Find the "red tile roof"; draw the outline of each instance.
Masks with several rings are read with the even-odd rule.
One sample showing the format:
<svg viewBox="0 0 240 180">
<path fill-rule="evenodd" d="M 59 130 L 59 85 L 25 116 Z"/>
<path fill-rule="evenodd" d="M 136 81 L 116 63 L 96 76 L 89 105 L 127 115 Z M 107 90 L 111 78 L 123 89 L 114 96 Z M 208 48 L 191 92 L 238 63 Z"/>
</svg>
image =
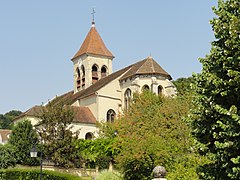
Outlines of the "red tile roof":
<svg viewBox="0 0 240 180">
<path fill-rule="evenodd" d="M 99 34 L 96 29 L 94 25 L 91 28 L 84 41 L 77 53 L 76 53 L 72 59 L 72 60 L 84 54 L 90 54 L 104 56 L 108 57 L 112 59 L 114 58 L 113 54 L 108 50 Z"/>
<path fill-rule="evenodd" d="M 88 107 L 84 107 L 70 106 L 72 109 L 74 114 L 74 118 L 73 122 L 81 123 L 85 123 L 96 124 L 96 120 L 92 113 L 89 109 Z M 15 121 L 23 117 L 29 116 L 38 117 L 43 112 L 42 110 L 43 106 L 35 106 L 31 108 L 30 109 L 23 113 L 14 120 Z M 66 96 L 67 92 L 65 95 Z"/>
<path fill-rule="evenodd" d="M 87 107 L 71 106 L 72 109 L 73 107 L 74 117 L 74 122 L 85 123 L 92 124 L 96 124 L 96 122 L 97 122 L 95 117 L 94 117 L 92 113 L 89 109 L 88 107 Z"/>
</svg>

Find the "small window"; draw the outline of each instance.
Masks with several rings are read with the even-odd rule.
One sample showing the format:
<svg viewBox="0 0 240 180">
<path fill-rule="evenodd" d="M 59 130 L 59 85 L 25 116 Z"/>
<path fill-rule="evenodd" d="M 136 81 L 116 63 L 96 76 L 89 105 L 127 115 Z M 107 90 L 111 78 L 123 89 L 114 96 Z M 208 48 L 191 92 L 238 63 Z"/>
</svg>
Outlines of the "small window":
<svg viewBox="0 0 240 180">
<path fill-rule="evenodd" d="M 82 86 L 84 89 L 85 83 L 85 69 L 83 65 L 81 66 L 82 76 Z"/>
<path fill-rule="evenodd" d="M 142 89 L 142 91 L 146 90 L 144 91 L 149 91 L 150 89 L 148 85 L 144 85 Z"/>
<path fill-rule="evenodd" d="M 130 89 L 127 89 L 125 92 L 124 96 L 125 110 L 129 109 L 132 97 L 132 94 Z"/>
<path fill-rule="evenodd" d="M 82 76 L 85 77 L 85 69 L 83 65 L 81 67 L 82 72 Z"/>
<path fill-rule="evenodd" d="M 98 67 L 95 65 L 93 65 L 92 68 L 92 83 L 95 83 L 98 79 Z"/>
<path fill-rule="evenodd" d="M 87 134 L 86 132 L 85 139 L 88 140 L 92 140 L 93 138 L 93 133 L 89 132 Z"/>
<path fill-rule="evenodd" d="M 115 118 L 116 114 L 114 110 L 110 109 L 109 111 L 108 109 L 107 116 L 107 122 L 113 123 Z"/>
<path fill-rule="evenodd" d="M 80 74 L 80 71 L 78 67 L 76 70 L 77 80 L 76 78 L 77 88 L 79 88 L 81 84 Z"/>
<path fill-rule="evenodd" d="M 80 72 L 79 68 L 76 69 L 77 75 L 78 79 L 80 76 Z"/>
<path fill-rule="evenodd" d="M 101 69 L 101 78 L 106 77 L 107 73 L 107 70 L 105 66 L 104 65 Z"/>
<path fill-rule="evenodd" d="M 162 86 L 158 86 L 158 95 L 162 95 L 163 91 L 163 87 Z"/>
</svg>

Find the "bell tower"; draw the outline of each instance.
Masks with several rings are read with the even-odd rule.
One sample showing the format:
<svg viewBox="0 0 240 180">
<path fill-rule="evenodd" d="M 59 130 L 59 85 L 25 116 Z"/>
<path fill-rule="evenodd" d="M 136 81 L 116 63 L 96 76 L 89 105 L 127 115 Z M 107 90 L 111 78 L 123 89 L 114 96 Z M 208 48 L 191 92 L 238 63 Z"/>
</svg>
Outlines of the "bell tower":
<svg viewBox="0 0 240 180">
<path fill-rule="evenodd" d="M 94 19 L 94 9 L 93 11 L 93 19 L 91 28 L 86 37 L 80 48 L 71 60 L 73 62 L 74 74 L 74 93 L 80 91 L 89 87 L 97 81 L 102 78 L 112 73 L 112 61 L 114 57 L 112 53 L 108 50 L 99 34 L 96 29 Z"/>
</svg>

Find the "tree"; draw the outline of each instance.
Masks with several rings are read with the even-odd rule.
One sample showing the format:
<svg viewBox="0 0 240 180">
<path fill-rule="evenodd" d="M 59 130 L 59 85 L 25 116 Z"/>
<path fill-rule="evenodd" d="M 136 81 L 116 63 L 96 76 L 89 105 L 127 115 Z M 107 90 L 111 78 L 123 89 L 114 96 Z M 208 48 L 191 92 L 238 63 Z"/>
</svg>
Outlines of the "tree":
<svg viewBox="0 0 240 180">
<path fill-rule="evenodd" d="M 160 165 L 165 166 L 168 172 L 173 172 L 177 165 L 185 163 L 185 168 L 195 167 L 197 166 L 186 162 L 195 157 L 196 159 L 196 155 L 193 151 L 193 143 L 190 135 L 190 131 L 186 123 L 182 119 L 188 112 L 190 103 L 182 97 L 170 98 L 158 96 L 148 91 L 146 91 L 141 94 L 134 94 L 133 102 L 129 110 L 124 113 L 124 115 L 115 121 L 112 128 L 118 131 L 115 144 L 114 146 L 121 150 L 116 159 L 119 168 L 123 169 L 125 175 L 125 179 L 151 179 L 151 172 L 156 165 Z M 185 177 L 185 179 L 195 179 L 191 177 L 196 177 L 196 169 L 192 172 L 191 176 Z"/>
<path fill-rule="evenodd" d="M 14 156 L 13 155 L 15 152 L 15 150 L 13 146 L 8 144 L 4 145 L 0 144 L 0 169 L 5 169 L 9 167 L 14 167 L 16 164 L 16 160 Z"/>
<path fill-rule="evenodd" d="M 39 117 L 40 121 L 39 120 L 38 128 L 39 134 L 43 143 L 44 149 L 44 153 L 45 157 L 49 158 L 49 160 L 53 161 L 56 166 L 68 168 L 73 166 L 76 158 L 76 153 L 75 142 L 78 138 L 78 133 L 73 133 L 71 130 L 71 123 L 73 122 L 74 116 L 72 109 L 68 107 L 62 105 L 52 106 L 50 102 L 47 106 L 42 108 L 42 113 Z"/>
<path fill-rule="evenodd" d="M 18 116 L 22 113 L 21 111 L 13 110 L 12 111 L 8 111 L 10 112 L 3 114 L 5 115 L 1 114 L 0 115 L 0 129 L 11 129 L 12 124 L 12 120 Z"/>
<path fill-rule="evenodd" d="M 33 128 L 32 124 L 29 121 L 25 120 L 21 122 L 19 122 L 14 126 L 8 142 L 14 147 L 16 151 L 15 151 L 14 155 L 18 164 L 30 165 L 34 165 L 39 164 L 39 161 L 37 159 L 33 158 L 30 157 L 30 151 L 33 146 L 38 144 L 38 136 L 34 129 Z"/>
<path fill-rule="evenodd" d="M 0 114 L 0 129 L 9 129 L 10 128 L 9 125 L 11 123 L 10 120 L 9 120 L 2 114 Z"/>
<path fill-rule="evenodd" d="M 109 168 L 110 162 L 112 162 L 114 158 L 119 151 L 118 149 L 113 146 L 115 139 L 113 138 L 106 137 L 104 138 L 98 138 L 94 140 L 85 140 L 79 139 L 77 143 L 77 147 L 79 154 L 79 158 L 80 156 L 84 163 L 92 163 L 101 170 L 101 169 L 105 169 Z"/>
<path fill-rule="evenodd" d="M 177 92 L 178 96 L 181 95 L 193 94 L 193 89 L 192 91 L 191 85 L 194 81 L 193 82 L 193 77 L 190 77 L 186 78 L 178 78 L 177 80 L 173 81 L 173 82 L 177 89 Z"/>
<path fill-rule="evenodd" d="M 209 157 L 212 161 L 201 167 L 200 175 L 202 179 L 217 179 L 221 180 L 232 179 L 240 179 L 240 115 L 240 46 L 240 0 L 218 0 L 218 8 L 212 8 L 216 16 L 211 22 L 216 40 L 212 42 L 210 54 L 199 60 L 202 64 L 202 72 L 194 77 L 196 82 L 194 88 L 197 94 L 195 98 L 194 106 L 190 118 L 192 121 L 193 134 L 199 143 L 199 149 L 200 153 Z"/>
</svg>

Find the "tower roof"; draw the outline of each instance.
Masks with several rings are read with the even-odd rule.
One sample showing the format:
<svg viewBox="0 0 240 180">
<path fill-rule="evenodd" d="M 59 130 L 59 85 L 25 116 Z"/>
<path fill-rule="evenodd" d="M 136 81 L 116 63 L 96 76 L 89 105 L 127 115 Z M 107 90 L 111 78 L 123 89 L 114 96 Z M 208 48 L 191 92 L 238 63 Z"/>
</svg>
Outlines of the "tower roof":
<svg viewBox="0 0 240 180">
<path fill-rule="evenodd" d="M 151 74 L 155 74 L 163 76 L 170 80 L 172 79 L 172 77 L 151 57 L 147 57 L 147 58 L 132 65 L 132 67 L 127 73 L 122 76 L 120 80 L 123 80 L 136 75 Z"/>
<path fill-rule="evenodd" d="M 93 22 L 92 26 L 85 39 L 79 50 L 77 52 L 72 59 L 72 60 L 84 54 L 90 54 L 103 56 L 111 58 L 111 59 L 114 58 L 113 54 L 108 50 L 103 41 L 101 37 L 97 31 L 94 23 Z"/>
</svg>

